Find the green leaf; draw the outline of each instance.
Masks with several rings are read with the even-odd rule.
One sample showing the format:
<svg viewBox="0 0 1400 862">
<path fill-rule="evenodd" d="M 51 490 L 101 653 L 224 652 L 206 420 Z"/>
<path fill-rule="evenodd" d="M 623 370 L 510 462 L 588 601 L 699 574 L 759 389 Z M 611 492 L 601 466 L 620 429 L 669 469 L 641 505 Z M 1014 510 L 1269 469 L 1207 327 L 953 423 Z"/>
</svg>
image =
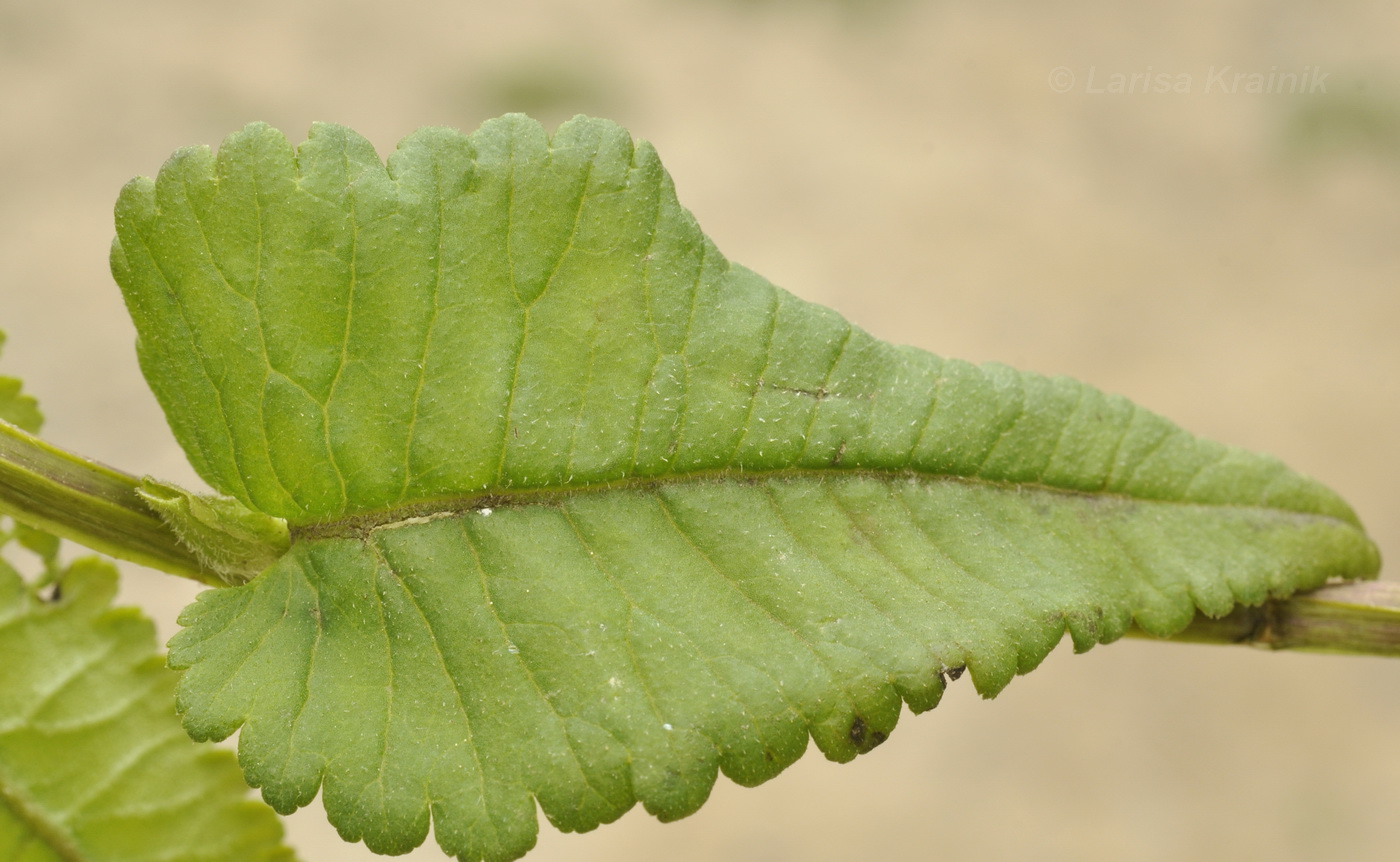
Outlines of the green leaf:
<svg viewBox="0 0 1400 862">
<path fill-rule="evenodd" d="M 4 656 L 4 673 L 0 677 L 0 859 L 77 862 L 171 859 L 193 862 L 291 860 L 294 854 L 280 844 L 282 828 L 272 811 L 249 798 L 231 754 L 189 742 L 171 708 L 175 678 L 155 651 L 153 626 L 134 609 L 111 609 L 118 574 L 110 564 L 91 557 L 74 563 L 62 573 L 52 594 L 46 598 L 0 560 L 0 656 Z"/>
<path fill-rule="evenodd" d="M 576 118 L 551 137 L 526 117 L 504 116 L 471 135 L 431 128 L 408 137 L 386 164 L 352 131 L 321 124 L 299 150 L 262 124 L 229 137 L 220 150 L 179 151 L 154 180 L 134 180 L 119 199 L 113 269 L 138 327 L 141 364 L 191 462 L 216 490 L 291 525 L 291 549 L 249 585 L 202 594 L 171 647 L 186 728 L 201 740 L 237 732 L 247 777 L 282 812 L 307 804 L 319 790 L 340 833 L 385 853 L 417 846 L 433 822 L 440 845 L 465 859 L 515 859 L 535 842 L 535 803 L 562 830 L 590 830 L 640 802 L 666 820 L 702 805 L 719 770 L 744 785 L 768 780 L 801 755 L 810 736 L 828 758 L 846 760 L 886 739 L 902 708 L 928 710 L 963 669 L 988 697 L 1038 664 L 1067 631 L 1079 650 L 1120 637 L 1131 625 L 1169 636 L 1194 618 L 1338 579 L 1373 576 L 1379 558 L 1350 509 L 1334 493 L 1269 458 L 1193 437 L 1153 413 L 1074 381 L 961 362 L 882 342 L 724 259 L 681 206 L 653 150 L 610 122 Z"/>
<path fill-rule="evenodd" d="M 31 433 L 37 433 L 43 422 L 43 417 L 34 398 L 22 392 L 22 382 L 16 378 L 0 375 L 0 419 Z M 6 339 L 4 332 L 0 330 L 0 349 L 2 349 Z"/>
</svg>

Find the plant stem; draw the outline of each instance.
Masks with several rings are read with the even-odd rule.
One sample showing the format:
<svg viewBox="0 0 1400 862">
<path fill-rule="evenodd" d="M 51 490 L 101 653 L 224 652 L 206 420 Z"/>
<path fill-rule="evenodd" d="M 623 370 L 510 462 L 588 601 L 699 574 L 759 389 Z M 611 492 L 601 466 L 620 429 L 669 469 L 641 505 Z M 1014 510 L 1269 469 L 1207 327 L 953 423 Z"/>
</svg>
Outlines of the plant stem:
<svg viewBox="0 0 1400 862">
<path fill-rule="evenodd" d="M 51 445 L 10 424 L 0 421 L 0 511 L 27 525 L 75 541 L 100 552 L 214 586 L 225 585 L 216 575 L 208 571 L 167 525 L 136 493 L 141 479 Z"/>
<path fill-rule="evenodd" d="M 1184 630 L 1170 639 L 1175 641 L 1222 644 L 1247 644 L 1270 649 L 1287 649 L 1359 655 L 1400 656 L 1400 582 L 1364 581 L 1326 586 L 1314 591 L 1297 594 L 1285 600 L 1271 600 L 1255 607 L 1239 607 L 1224 617 L 1213 619 L 1200 615 Z M 1134 636 L 1151 637 L 1134 629 Z"/>
</svg>

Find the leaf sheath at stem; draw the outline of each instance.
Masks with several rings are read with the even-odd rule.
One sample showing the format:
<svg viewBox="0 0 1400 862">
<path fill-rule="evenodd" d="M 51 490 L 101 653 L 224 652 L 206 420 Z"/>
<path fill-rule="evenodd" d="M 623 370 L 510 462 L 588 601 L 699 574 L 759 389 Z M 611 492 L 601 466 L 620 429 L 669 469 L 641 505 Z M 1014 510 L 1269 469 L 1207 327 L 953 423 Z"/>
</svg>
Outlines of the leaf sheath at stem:
<svg viewBox="0 0 1400 862">
<path fill-rule="evenodd" d="M 207 584 L 221 587 L 225 583 L 200 563 L 199 559 L 137 494 L 141 479 L 48 444 L 6 422 L 0 422 L 0 511 L 22 523 L 76 541 L 94 550 Z"/>
<path fill-rule="evenodd" d="M 1286 649 L 1359 655 L 1400 656 L 1400 582 L 1355 582 L 1328 586 L 1311 592 L 1297 594 L 1286 600 L 1272 600 L 1255 607 L 1239 607 L 1224 617 L 1213 619 L 1200 615 L 1184 630 L 1170 639 L 1183 642 L 1248 644 L 1270 649 Z M 1150 637 L 1137 631 L 1135 636 Z"/>
</svg>

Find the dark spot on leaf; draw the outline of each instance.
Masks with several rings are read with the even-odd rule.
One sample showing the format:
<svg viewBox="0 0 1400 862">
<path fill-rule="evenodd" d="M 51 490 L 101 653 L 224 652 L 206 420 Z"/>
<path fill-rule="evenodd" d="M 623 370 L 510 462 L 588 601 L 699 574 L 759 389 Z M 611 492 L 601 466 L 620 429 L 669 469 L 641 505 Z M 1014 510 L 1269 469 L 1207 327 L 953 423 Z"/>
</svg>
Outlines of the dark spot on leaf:
<svg viewBox="0 0 1400 862">
<path fill-rule="evenodd" d="M 857 716 L 852 723 L 849 733 L 849 737 L 852 743 L 858 748 L 863 748 L 867 735 L 868 729 L 865 720 L 861 717 Z"/>
<path fill-rule="evenodd" d="M 945 677 L 949 682 L 958 680 L 962 676 L 966 669 L 965 665 L 961 665 L 954 667 L 948 668 L 943 672 Z"/>
<path fill-rule="evenodd" d="M 870 728 L 863 717 L 857 716 L 853 721 L 848 734 L 850 740 L 860 753 L 865 753 L 887 740 L 887 734 L 877 729 Z"/>
<path fill-rule="evenodd" d="M 839 466 L 844 457 L 847 447 L 847 441 L 843 440 L 840 444 L 838 448 L 830 462 L 832 467 Z"/>
</svg>

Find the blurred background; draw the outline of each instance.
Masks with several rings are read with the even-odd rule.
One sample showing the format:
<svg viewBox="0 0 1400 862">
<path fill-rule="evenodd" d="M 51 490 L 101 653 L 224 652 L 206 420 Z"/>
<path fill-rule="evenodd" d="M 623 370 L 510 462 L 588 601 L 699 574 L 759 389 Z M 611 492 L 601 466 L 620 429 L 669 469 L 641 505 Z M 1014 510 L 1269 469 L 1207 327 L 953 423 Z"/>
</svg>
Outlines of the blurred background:
<svg viewBox="0 0 1400 862">
<path fill-rule="evenodd" d="M 1400 560 L 1400 53 L 1400 5 L 1373 3 L 1191 1 L 1126 8 L 1111 2 L 904 2 L 892 0 L 600 0 L 587 3 L 123 0 L 0 0 L 0 326 L 11 332 L 3 366 L 42 400 L 50 440 L 133 472 L 195 483 L 135 365 L 132 329 L 107 270 L 112 201 L 127 178 L 153 174 L 175 147 L 218 141 L 250 120 L 267 120 L 299 142 L 316 119 L 350 124 L 386 154 L 418 125 L 475 126 L 502 111 L 526 110 L 551 127 L 578 112 L 614 118 L 657 146 L 686 204 L 723 252 L 804 298 L 831 305 L 878 336 L 948 355 L 1076 376 L 1154 408 L 1202 435 L 1272 453 L 1334 486 L 1355 505 L 1390 560 Z M 1400 662 L 1128 641 L 1075 657 L 1065 646 L 991 704 L 955 685 L 939 710 L 904 722 L 889 743 L 846 767 L 809 756 L 765 787 L 744 791 L 721 779 L 707 807 L 687 820 L 663 827 L 638 810 L 586 837 L 544 830 L 533 862 L 552 860 L 1180 860 L 1389 860 L 1400 858 Z M 193 586 L 127 566 L 123 598 L 147 608 L 167 637 Z M 316 804 L 289 820 L 291 839 L 309 862 L 376 858 L 338 840 Z M 431 843 L 409 858 L 443 859 Z"/>
</svg>

